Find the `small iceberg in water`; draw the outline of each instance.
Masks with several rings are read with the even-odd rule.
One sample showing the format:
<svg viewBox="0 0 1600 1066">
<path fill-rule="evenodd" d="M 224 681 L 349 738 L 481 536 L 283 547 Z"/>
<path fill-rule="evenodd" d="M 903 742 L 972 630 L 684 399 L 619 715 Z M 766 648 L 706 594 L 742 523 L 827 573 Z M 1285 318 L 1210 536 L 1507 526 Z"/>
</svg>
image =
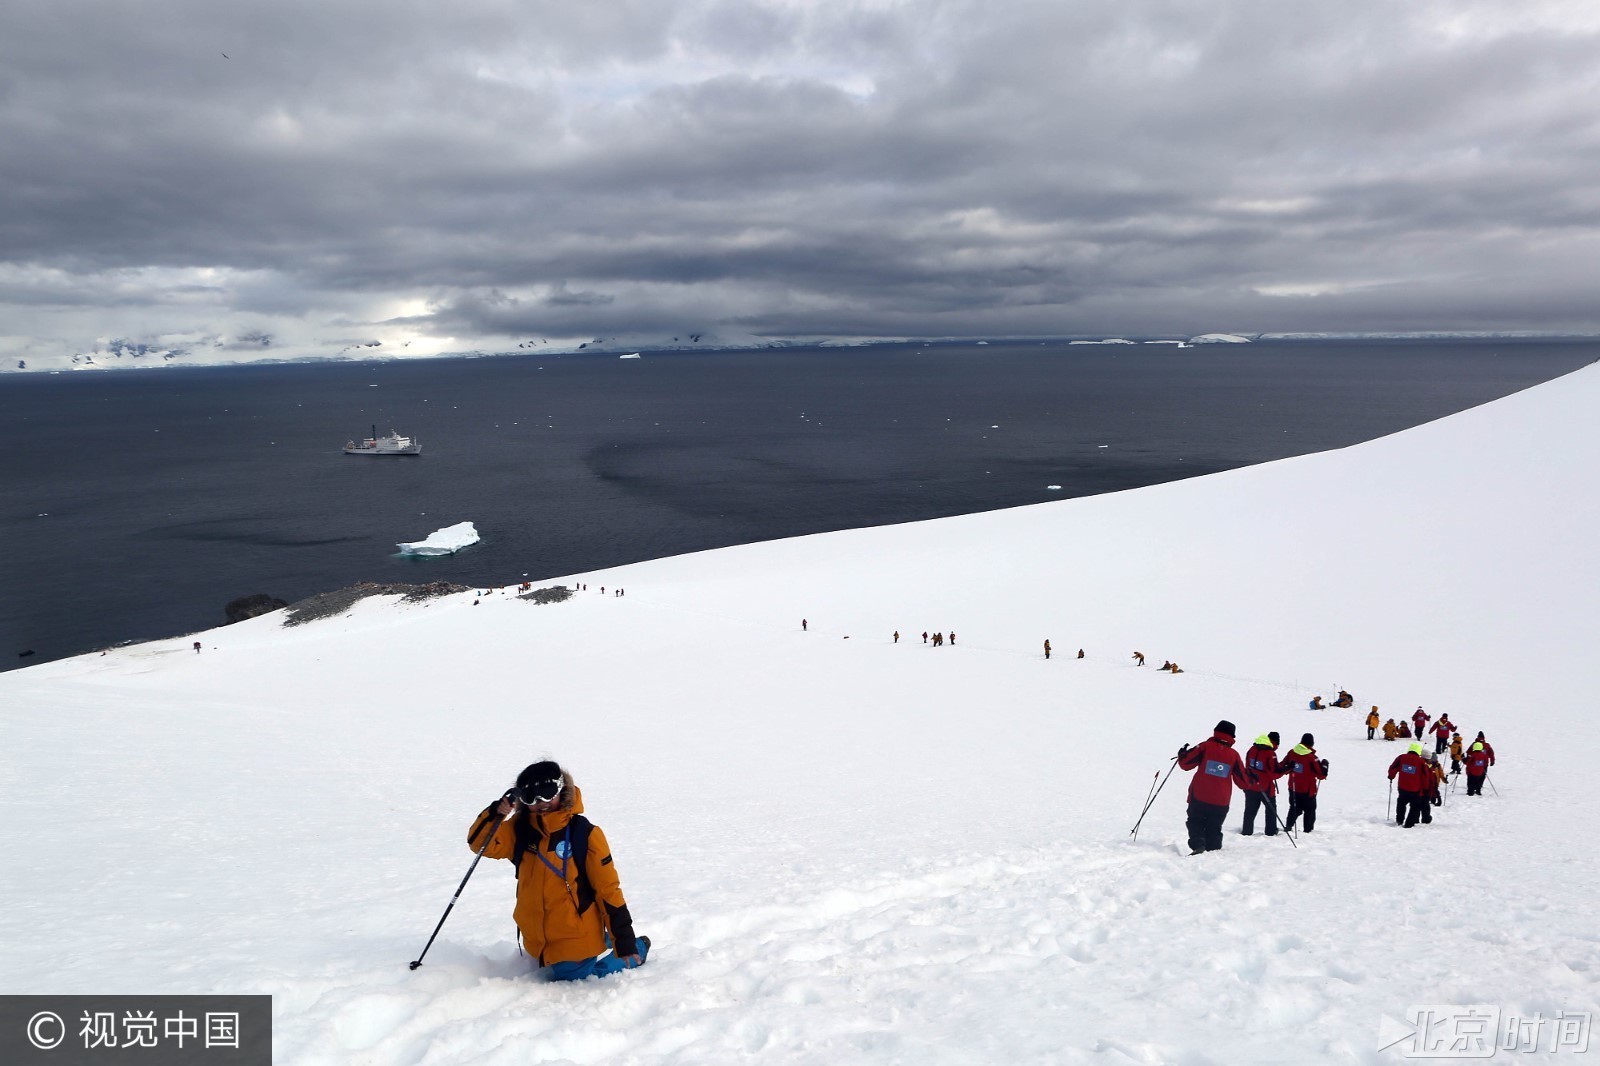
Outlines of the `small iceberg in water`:
<svg viewBox="0 0 1600 1066">
<path fill-rule="evenodd" d="M 398 544 L 401 554 L 417 556 L 435 556 L 452 555 L 461 550 L 479 542 L 480 537 L 472 522 L 468 521 L 446 527 L 435 531 L 422 541 Z"/>
</svg>

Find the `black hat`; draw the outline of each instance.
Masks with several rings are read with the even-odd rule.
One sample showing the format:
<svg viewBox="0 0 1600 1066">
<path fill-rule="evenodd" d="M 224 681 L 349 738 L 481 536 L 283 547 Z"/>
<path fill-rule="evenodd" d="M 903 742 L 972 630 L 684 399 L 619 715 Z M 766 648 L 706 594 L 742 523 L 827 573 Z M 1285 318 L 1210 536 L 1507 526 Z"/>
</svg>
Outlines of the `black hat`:
<svg viewBox="0 0 1600 1066">
<path fill-rule="evenodd" d="M 1308 732 L 1303 734 L 1300 743 L 1308 747 L 1314 747 L 1314 736 Z"/>
<path fill-rule="evenodd" d="M 528 766 L 518 775 L 516 786 L 518 797 L 527 803 L 549 800 L 560 794 L 564 783 L 564 774 L 559 764 L 550 760 L 544 760 Z"/>
<path fill-rule="evenodd" d="M 1236 730 L 1234 724 L 1226 720 L 1220 720 L 1215 728 L 1215 732 L 1224 734 L 1230 737 L 1236 736 Z"/>
<path fill-rule="evenodd" d="M 1274 731 L 1269 731 L 1267 735 L 1275 748 L 1280 744 L 1280 736 L 1278 732 Z"/>
</svg>

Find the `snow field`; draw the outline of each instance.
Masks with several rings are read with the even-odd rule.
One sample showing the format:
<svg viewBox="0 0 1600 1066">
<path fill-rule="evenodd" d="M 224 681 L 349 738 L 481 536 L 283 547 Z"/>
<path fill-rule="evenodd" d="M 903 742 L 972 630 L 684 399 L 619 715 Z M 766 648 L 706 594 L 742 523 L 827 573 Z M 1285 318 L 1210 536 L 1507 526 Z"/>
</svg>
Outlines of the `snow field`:
<svg viewBox="0 0 1600 1066">
<path fill-rule="evenodd" d="M 1109 497 L 701 553 L 582 576 L 590 591 L 559 605 L 466 594 L 415 605 L 369 599 L 342 617 L 284 630 L 272 615 L 206 634 L 198 656 L 186 637 L 0 675 L 0 852 L 7 856 L 0 920 L 0 992 L 271 992 L 280 1063 L 744 1062 L 1377 1062 L 1377 1024 L 1417 1003 L 1500 1003 L 1507 1011 L 1597 1010 L 1600 943 L 1590 912 L 1597 884 L 1584 674 L 1594 639 L 1594 495 L 1578 492 L 1600 449 L 1585 428 L 1600 386 L 1593 368 L 1484 408 L 1361 447 Z M 547 754 L 571 767 L 612 846 L 638 927 L 655 945 L 643 970 L 569 988 L 535 981 L 515 948 L 507 864 L 481 862 L 421 969 L 408 969 L 471 860 L 465 827 L 525 764 Z M 1191 859 L 1182 845 L 1184 772 L 1168 781 L 1134 843 L 1127 836 L 1156 774 L 1224 716 L 1238 725 L 1240 743 L 1277 728 L 1287 749 L 1308 729 L 1331 765 L 1314 834 L 1239 838 L 1236 796 L 1224 851 Z M 1499 797 L 1453 795 L 1432 826 L 1402 831 L 1385 821 L 1386 765 L 1404 746 L 1366 740 L 1361 720 L 1371 703 L 1397 718 L 1420 703 L 1495 742 Z M 1305 700 L 1344 684 L 1356 708 L 1311 713 Z M 923 646 L 921 630 L 957 631 L 955 646 Z"/>
</svg>

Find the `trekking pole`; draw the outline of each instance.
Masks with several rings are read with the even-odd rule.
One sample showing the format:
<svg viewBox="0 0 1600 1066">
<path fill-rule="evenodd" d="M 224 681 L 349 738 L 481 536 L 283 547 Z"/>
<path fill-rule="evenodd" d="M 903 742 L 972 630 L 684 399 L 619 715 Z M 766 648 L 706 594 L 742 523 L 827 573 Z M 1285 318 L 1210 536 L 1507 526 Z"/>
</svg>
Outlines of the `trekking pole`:
<svg viewBox="0 0 1600 1066">
<path fill-rule="evenodd" d="M 1161 781 L 1160 786 L 1152 793 L 1135 825 L 1130 832 L 1131 838 L 1136 841 L 1137 833 L 1144 818 L 1164 787 L 1177 765 L 1178 756 L 1172 758 L 1172 765 L 1167 774 Z"/>
<path fill-rule="evenodd" d="M 1152 784 L 1148 793 L 1144 806 L 1142 807 L 1141 814 L 1148 809 L 1149 805 L 1153 798 L 1160 778 L 1160 771 L 1158 770 L 1153 775 Z"/>
<path fill-rule="evenodd" d="M 1390 816 L 1390 808 L 1392 804 L 1394 783 L 1392 777 L 1389 782 L 1389 796 L 1386 802 L 1386 809 L 1385 820 L 1387 821 Z"/>
<path fill-rule="evenodd" d="M 1485 783 L 1489 784 L 1494 795 L 1498 798 L 1498 791 L 1489 778 L 1488 773 L 1485 773 Z"/>
<path fill-rule="evenodd" d="M 414 970 L 420 967 L 422 961 L 463 890 L 494 836 L 499 826 L 504 820 L 503 816 L 496 818 L 486 833 L 484 843 L 478 850 L 470 866 L 424 948 L 418 959 L 410 962 L 409 969 Z"/>
<path fill-rule="evenodd" d="M 1297 851 L 1298 847 L 1293 832 L 1287 829 L 1282 820 L 1278 818 L 1274 793 L 1274 801 L 1268 809 L 1271 815 L 1282 833 L 1290 839 L 1292 845 Z"/>
</svg>

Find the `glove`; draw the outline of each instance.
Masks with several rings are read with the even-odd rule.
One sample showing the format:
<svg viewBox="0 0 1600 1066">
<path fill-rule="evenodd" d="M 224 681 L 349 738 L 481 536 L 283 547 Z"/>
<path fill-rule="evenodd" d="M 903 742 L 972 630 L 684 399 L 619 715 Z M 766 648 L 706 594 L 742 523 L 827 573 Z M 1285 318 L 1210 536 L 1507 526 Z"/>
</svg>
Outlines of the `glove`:
<svg viewBox="0 0 1600 1066">
<path fill-rule="evenodd" d="M 1319 764 L 1324 774 L 1327 774 L 1329 767 L 1328 759 L 1319 759 Z"/>
<path fill-rule="evenodd" d="M 1179 750 L 1178 754 L 1178 758 L 1182 758 L 1188 754 L 1191 748 L 1188 744 L 1183 744 Z"/>
</svg>

